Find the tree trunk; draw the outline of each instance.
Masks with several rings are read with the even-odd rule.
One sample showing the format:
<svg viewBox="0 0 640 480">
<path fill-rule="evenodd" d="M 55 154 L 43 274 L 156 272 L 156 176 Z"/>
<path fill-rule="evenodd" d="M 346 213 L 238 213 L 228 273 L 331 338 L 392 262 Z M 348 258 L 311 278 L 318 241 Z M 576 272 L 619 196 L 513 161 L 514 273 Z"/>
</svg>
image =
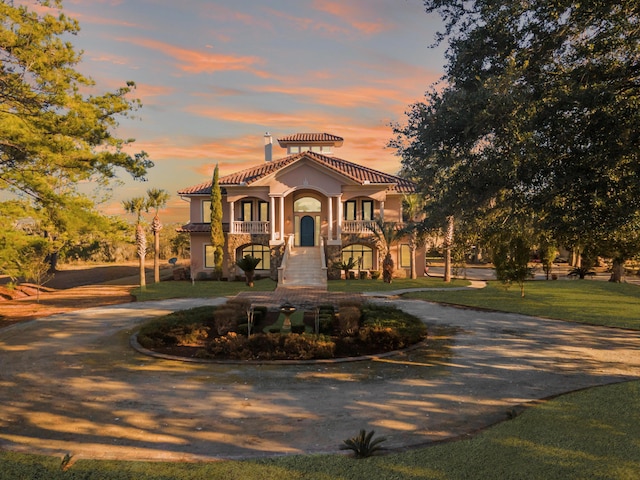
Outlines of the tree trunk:
<svg viewBox="0 0 640 480">
<path fill-rule="evenodd" d="M 162 229 L 162 225 L 157 215 L 156 215 L 152 222 L 151 228 L 154 234 L 154 282 L 159 284 L 160 280 L 159 265 L 160 241 L 160 230 Z"/>
<path fill-rule="evenodd" d="M 147 246 L 146 239 L 146 235 L 144 229 L 139 223 L 136 228 L 136 237 L 137 251 L 139 258 L 139 266 L 140 286 L 142 290 L 146 289 L 145 259 Z"/>
<path fill-rule="evenodd" d="M 416 253 L 417 249 L 415 239 L 411 238 L 409 246 L 410 248 L 410 278 L 412 279 L 416 279 L 417 277 L 416 266 Z M 411 234 L 414 235 L 416 234 Z"/>
<path fill-rule="evenodd" d="M 445 253 L 444 278 L 444 282 L 449 283 L 451 282 L 451 248 L 453 243 L 454 235 L 454 217 L 450 215 L 447 219 L 447 228 L 444 241 Z"/>
<path fill-rule="evenodd" d="M 624 260 L 620 259 L 614 259 L 612 269 L 611 275 L 609 280 L 610 282 L 621 283 L 625 275 L 624 264 Z"/>
</svg>

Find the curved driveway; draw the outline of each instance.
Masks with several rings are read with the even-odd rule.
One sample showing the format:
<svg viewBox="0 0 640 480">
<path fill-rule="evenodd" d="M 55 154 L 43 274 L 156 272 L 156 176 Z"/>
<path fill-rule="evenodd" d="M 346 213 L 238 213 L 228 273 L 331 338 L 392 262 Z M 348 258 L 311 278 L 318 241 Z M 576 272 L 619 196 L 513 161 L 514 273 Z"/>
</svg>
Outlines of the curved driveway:
<svg viewBox="0 0 640 480">
<path fill-rule="evenodd" d="M 23 451 L 93 458 L 189 460 L 337 451 L 342 441 L 365 427 L 387 437 L 386 447 L 413 446 L 468 433 L 506 418 L 507 411 L 515 406 L 576 389 L 640 377 L 640 340 L 638 333 L 507 314 L 473 311 L 408 300 L 375 300 L 392 303 L 422 318 L 429 327 L 429 340 L 425 346 L 388 358 L 350 363 L 291 365 L 237 365 L 197 364 L 150 358 L 131 349 L 129 339 L 137 325 L 151 317 L 194 306 L 219 303 L 225 299 L 191 299 L 127 304 L 85 310 L 24 323 L 0 331 L 0 447 Z"/>
</svg>

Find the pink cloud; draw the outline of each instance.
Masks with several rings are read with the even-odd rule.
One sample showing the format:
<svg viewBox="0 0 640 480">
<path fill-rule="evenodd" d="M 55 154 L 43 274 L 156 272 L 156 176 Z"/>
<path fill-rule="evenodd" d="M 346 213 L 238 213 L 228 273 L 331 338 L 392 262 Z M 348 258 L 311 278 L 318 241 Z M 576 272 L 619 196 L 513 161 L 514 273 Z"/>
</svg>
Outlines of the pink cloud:
<svg viewBox="0 0 640 480">
<path fill-rule="evenodd" d="M 259 64 L 263 62 L 260 58 L 251 56 L 243 56 L 219 54 L 206 52 L 178 47 L 167 43 L 145 38 L 135 38 L 131 39 L 119 39 L 122 41 L 127 41 L 136 45 L 164 53 L 178 61 L 179 67 L 183 72 L 194 73 L 239 70 L 251 71 L 253 73 L 257 73 L 253 68 L 254 65 Z"/>
<path fill-rule="evenodd" d="M 366 19 L 371 16 L 372 9 L 365 5 L 360 6 L 356 4 L 323 0 L 317 0 L 313 2 L 313 7 L 317 10 L 334 16 L 360 32 L 369 35 L 373 35 L 393 28 L 393 25 L 386 22 L 382 19 L 378 18 L 374 18 L 368 21 Z"/>
</svg>

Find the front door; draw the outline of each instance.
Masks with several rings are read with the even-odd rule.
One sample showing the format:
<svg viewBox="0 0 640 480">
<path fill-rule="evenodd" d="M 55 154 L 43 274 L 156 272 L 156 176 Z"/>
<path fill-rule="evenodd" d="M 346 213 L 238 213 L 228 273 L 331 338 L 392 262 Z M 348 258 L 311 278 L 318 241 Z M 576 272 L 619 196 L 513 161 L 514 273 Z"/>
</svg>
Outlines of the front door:
<svg viewBox="0 0 640 480">
<path fill-rule="evenodd" d="M 314 246 L 315 232 L 315 223 L 313 217 L 307 215 L 301 218 L 300 223 L 300 246 Z"/>
</svg>

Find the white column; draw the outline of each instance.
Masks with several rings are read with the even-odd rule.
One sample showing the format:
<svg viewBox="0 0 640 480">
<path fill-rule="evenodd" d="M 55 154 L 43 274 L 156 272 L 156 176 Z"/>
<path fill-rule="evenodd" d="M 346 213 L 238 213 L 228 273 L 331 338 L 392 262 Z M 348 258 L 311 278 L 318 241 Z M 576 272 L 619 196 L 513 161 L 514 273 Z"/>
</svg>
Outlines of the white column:
<svg viewBox="0 0 640 480">
<path fill-rule="evenodd" d="M 270 238 L 272 242 L 275 241 L 275 199 L 272 195 L 270 198 L 270 206 L 269 219 L 270 227 L 269 225 L 270 231 Z"/>
<path fill-rule="evenodd" d="M 334 197 L 330 196 L 328 198 L 328 241 L 332 241 L 334 237 L 333 232 L 333 203 Z"/>
<path fill-rule="evenodd" d="M 336 197 L 337 201 L 337 211 L 338 209 L 337 216 L 338 223 L 337 228 L 337 240 L 341 240 L 342 229 L 343 215 L 343 211 L 342 194 L 341 194 Z"/>
<path fill-rule="evenodd" d="M 230 233 L 235 233 L 234 227 L 235 223 L 235 218 L 234 203 L 233 201 L 229 203 L 230 211 L 230 225 L 229 229 Z"/>
<path fill-rule="evenodd" d="M 284 222 L 285 218 L 284 213 L 284 196 L 280 196 L 280 210 L 279 214 L 280 218 L 280 239 L 281 241 L 285 241 L 284 234 Z"/>
</svg>

